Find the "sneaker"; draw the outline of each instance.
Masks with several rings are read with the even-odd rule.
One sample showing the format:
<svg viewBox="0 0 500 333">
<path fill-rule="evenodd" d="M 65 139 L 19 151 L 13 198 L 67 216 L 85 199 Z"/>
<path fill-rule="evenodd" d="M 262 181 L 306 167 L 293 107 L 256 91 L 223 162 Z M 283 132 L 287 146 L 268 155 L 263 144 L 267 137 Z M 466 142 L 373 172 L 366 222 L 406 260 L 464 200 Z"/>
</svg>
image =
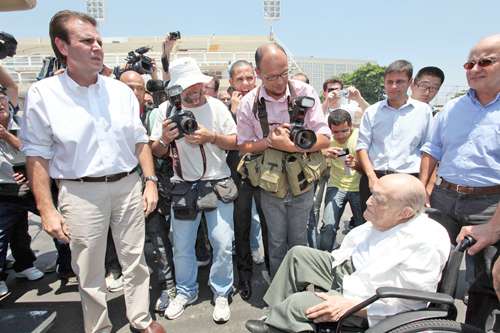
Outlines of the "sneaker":
<svg viewBox="0 0 500 333">
<path fill-rule="evenodd" d="M 9 290 L 7 286 L 5 281 L 0 281 L 0 297 L 7 295 L 9 292 Z"/>
<path fill-rule="evenodd" d="M 120 277 L 114 278 L 116 277 L 112 274 L 109 274 L 106 278 L 106 285 L 109 292 L 117 292 L 122 290 L 123 288 L 123 275 L 118 276 Z"/>
<path fill-rule="evenodd" d="M 162 290 L 160 295 L 155 304 L 154 308 L 156 312 L 164 312 L 167 308 L 170 302 L 174 299 L 175 299 L 176 293 L 176 289 L 177 288 L 173 287 L 169 289 Z"/>
<path fill-rule="evenodd" d="M 15 275 L 16 278 L 25 278 L 31 281 L 37 280 L 42 278 L 44 275 L 44 273 L 39 270 L 35 267 L 30 267 L 20 272 L 16 272 Z"/>
<path fill-rule="evenodd" d="M 264 263 L 264 258 L 263 253 L 262 255 L 259 248 L 251 251 L 253 252 L 251 253 L 252 257 L 254 263 L 258 265 Z"/>
<path fill-rule="evenodd" d="M 186 296 L 181 294 L 177 294 L 175 298 L 170 302 L 164 314 L 165 317 L 171 320 L 179 318 L 183 313 L 186 306 L 193 303 L 197 300 L 198 296 L 197 294 L 192 297 L 191 299 Z"/>
<path fill-rule="evenodd" d="M 231 315 L 229 306 L 228 299 L 227 297 L 219 296 L 217 296 L 214 301 L 215 304 L 213 312 L 213 320 L 217 323 L 223 323 L 227 322 L 230 318 L 230 314 Z"/>
</svg>

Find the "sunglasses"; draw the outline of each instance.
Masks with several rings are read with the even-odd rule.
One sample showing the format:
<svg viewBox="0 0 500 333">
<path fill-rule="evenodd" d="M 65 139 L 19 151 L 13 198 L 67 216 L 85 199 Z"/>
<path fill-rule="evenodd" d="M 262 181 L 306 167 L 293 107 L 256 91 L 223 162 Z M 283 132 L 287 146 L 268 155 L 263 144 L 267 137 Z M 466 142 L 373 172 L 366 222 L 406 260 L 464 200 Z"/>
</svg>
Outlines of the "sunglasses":
<svg viewBox="0 0 500 333">
<path fill-rule="evenodd" d="M 491 65 L 497 61 L 497 59 L 495 58 L 482 58 L 476 61 L 469 61 L 467 62 L 463 65 L 464 69 L 469 70 L 471 70 L 476 64 L 482 68 L 487 67 Z"/>
</svg>

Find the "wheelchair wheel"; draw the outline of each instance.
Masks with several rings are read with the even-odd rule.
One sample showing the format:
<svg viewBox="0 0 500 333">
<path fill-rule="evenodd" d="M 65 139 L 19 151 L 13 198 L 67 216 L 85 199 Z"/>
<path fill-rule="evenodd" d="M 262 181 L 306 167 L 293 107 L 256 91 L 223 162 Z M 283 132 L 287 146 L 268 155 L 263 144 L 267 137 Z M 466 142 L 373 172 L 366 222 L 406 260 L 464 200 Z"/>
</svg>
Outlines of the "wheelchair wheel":
<svg viewBox="0 0 500 333">
<path fill-rule="evenodd" d="M 465 333 L 484 333 L 484 331 L 477 328 L 473 326 L 449 320 L 439 319 L 430 319 L 409 323 L 401 326 L 388 332 L 393 333 L 419 333 L 417 332 L 436 333 L 454 332 Z"/>
</svg>

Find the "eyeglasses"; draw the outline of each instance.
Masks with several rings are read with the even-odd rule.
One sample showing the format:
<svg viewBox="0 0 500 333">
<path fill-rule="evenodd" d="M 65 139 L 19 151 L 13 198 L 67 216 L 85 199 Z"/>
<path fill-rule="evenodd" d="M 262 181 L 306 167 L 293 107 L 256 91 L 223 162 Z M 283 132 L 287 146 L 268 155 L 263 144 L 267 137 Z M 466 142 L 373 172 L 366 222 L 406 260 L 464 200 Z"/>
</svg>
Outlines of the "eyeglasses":
<svg viewBox="0 0 500 333">
<path fill-rule="evenodd" d="M 274 81 L 280 78 L 287 78 L 289 74 L 288 68 L 287 70 L 280 74 L 276 75 L 266 76 L 262 76 L 268 81 Z"/>
<path fill-rule="evenodd" d="M 424 84 L 416 84 L 417 87 L 425 91 L 428 91 L 432 93 L 437 92 L 439 89 L 439 87 L 435 87 Z"/>
<path fill-rule="evenodd" d="M 467 62 L 463 65 L 464 69 L 469 70 L 473 69 L 473 68 L 476 64 L 482 68 L 487 67 L 491 65 L 496 62 L 497 62 L 497 59 L 495 58 L 482 58 L 476 61 L 469 61 Z"/>
</svg>

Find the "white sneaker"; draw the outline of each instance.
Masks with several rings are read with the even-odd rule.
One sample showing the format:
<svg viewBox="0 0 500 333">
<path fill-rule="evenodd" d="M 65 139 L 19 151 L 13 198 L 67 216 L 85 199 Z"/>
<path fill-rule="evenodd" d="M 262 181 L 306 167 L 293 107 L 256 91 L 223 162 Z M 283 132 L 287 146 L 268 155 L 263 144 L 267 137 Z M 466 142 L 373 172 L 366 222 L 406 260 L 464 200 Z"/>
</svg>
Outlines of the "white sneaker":
<svg viewBox="0 0 500 333">
<path fill-rule="evenodd" d="M 213 312 L 213 320 L 217 323 L 223 323 L 227 322 L 230 318 L 231 313 L 230 310 L 227 297 L 219 296 L 217 296 L 214 301 L 215 304 Z"/>
<path fill-rule="evenodd" d="M 174 286 L 173 288 L 162 290 L 160 295 L 156 302 L 154 307 L 156 312 L 164 312 L 167 308 L 170 302 L 174 300 L 176 295 L 176 289 Z"/>
<path fill-rule="evenodd" d="M 115 278 L 113 274 L 109 274 L 106 278 L 106 285 L 109 292 L 117 292 L 122 290 L 123 288 L 123 275 L 121 275 L 117 278 Z"/>
<path fill-rule="evenodd" d="M 0 281 L 0 297 L 3 296 L 7 295 L 9 292 L 8 288 L 5 281 Z"/>
<path fill-rule="evenodd" d="M 25 278 L 31 281 L 37 280 L 42 278 L 44 275 L 44 273 L 39 270 L 35 267 L 30 267 L 20 272 L 16 272 L 15 275 L 16 278 Z"/>
<path fill-rule="evenodd" d="M 179 318 L 183 313 L 186 306 L 193 303 L 197 300 L 198 296 L 197 294 L 192 298 L 190 299 L 186 297 L 187 296 L 181 294 L 177 294 L 177 295 L 169 304 L 164 314 L 165 317 L 171 320 Z"/>
<path fill-rule="evenodd" d="M 260 248 L 258 249 L 250 251 L 252 252 L 252 258 L 254 263 L 258 265 L 264 263 L 264 255 L 260 253 Z"/>
</svg>

